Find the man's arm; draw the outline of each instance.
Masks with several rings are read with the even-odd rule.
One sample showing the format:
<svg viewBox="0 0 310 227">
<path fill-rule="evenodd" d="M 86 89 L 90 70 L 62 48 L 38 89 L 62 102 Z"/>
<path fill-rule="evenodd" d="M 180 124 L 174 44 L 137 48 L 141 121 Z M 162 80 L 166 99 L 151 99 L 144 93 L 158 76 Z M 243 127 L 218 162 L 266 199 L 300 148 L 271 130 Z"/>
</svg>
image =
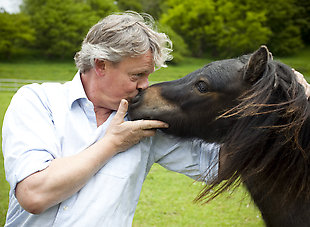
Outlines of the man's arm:
<svg viewBox="0 0 310 227">
<path fill-rule="evenodd" d="M 130 147 L 139 142 L 143 138 L 155 135 L 155 130 L 149 130 L 153 128 L 164 128 L 168 126 L 165 123 L 157 121 L 144 121 L 144 120 L 124 122 L 124 117 L 127 111 L 128 105 L 127 100 L 123 100 L 104 137 L 83 151 L 75 155 L 68 157 L 54 159 L 46 169 L 35 173 L 29 176 L 17 184 L 16 189 L 16 197 L 23 208 L 31 213 L 38 214 L 55 205 L 63 201 L 81 189 L 94 174 L 111 158 L 118 153 L 126 150 Z"/>
</svg>

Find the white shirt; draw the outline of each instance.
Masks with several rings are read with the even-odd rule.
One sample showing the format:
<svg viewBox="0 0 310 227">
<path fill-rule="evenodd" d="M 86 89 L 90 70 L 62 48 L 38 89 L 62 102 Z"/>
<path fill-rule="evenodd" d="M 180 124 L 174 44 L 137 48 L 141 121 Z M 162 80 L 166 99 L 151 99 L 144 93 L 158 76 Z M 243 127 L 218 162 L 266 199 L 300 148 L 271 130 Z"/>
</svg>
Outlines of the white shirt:
<svg viewBox="0 0 310 227">
<path fill-rule="evenodd" d="M 20 206 L 15 196 L 15 190 L 16 184 L 28 176 L 38 171 L 45 169 L 53 159 L 73 155 L 87 148 L 103 136 L 115 112 L 98 128 L 92 103 L 87 99 L 78 72 L 73 80 L 64 84 L 53 83 L 35 84 L 24 86 L 15 94 L 6 113 L 3 125 L 3 152 L 6 177 L 11 186 L 9 207 L 5 226 L 23 226 L 40 227 L 44 226 L 79 227 L 105 226 L 118 227 L 131 226 L 134 214 L 141 190 L 143 182 L 153 163 L 158 163 L 167 169 L 185 174 L 195 179 L 207 174 L 206 180 L 209 180 L 217 175 L 217 167 L 219 146 L 215 144 L 208 144 L 198 140 L 185 140 L 166 135 L 159 131 L 154 137 L 144 139 L 139 143 L 126 151 L 116 155 L 102 168 L 94 175 L 82 189 L 68 199 L 38 215 L 30 214 Z"/>
</svg>

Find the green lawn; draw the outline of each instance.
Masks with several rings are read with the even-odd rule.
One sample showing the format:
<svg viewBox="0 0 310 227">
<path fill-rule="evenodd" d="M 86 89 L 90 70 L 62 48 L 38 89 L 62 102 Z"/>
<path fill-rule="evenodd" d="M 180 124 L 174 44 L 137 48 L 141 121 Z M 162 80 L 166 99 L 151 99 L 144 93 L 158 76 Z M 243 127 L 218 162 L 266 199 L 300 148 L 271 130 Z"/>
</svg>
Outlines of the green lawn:
<svg viewBox="0 0 310 227">
<path fill-rule="evenodd" d="M 3 160 L 2 151 L 2 147 L 1 145 L 0 165 L 0 226 L 3 226 L 5 221 L 5 217 L 8 204 L 8 197 L 9 185 L 5 179 L 5 175 L 3 165 L 4 167 Z M 0 93 L 0 123 L 2 129 L 2 124 L 5 111 L 14 93 L 10 93 L 6 92 L 4 93 Z M 2 145 L 2 132 L 1 134 L 0 141 Z"/>
<path fill-rule="evenodd" d="M 234 193 L 228 192 L 220 196 L 208 204 L 204 204 L 194 203 L 193 200 L 203 186 L 200 182 L 195 182 L 191 179 L 180 174 L 174 173 L 167 170 L 156 164 L 152 168 L 144 184 L 134 219 L 133 226 L 136 227 L 144 226 L 190 227 L 207 226 L 205 227 L 223 226 L 232 227 L 232 226 L 245 227 L 257 227 L 264 226 L 261 216 L 243 187 L 239 187 Z"/>
<path fill-rule="evenodd" d="M 197 204 L 192 202 L 202 187 L 201 183 L 195 183 L 190 179 L 182 175 L 170 172 L 157 165 L 155 165 L 146 179 L 142 192 L 135 216 L 133 225 L 134 227 L 147 226 L 183 226 L 193 227 L 200 226 L 263 226 L 260 214 L 256 209 L 246 192 L 242 187 L 238 188 L 234 193 L 228 193 L 220 196 L 210 203 L 205 205 Z M 67 62 L 48 62 L 47 61 L 28 61 L 9 63 L 0 63 L 0 78 L 9 78 L 59 81 L 71 80 L 76 71 L 73 61 Z M 172 65 L 168 67 L 155 72 L 150 77 L 150 82 L 162 81 L 176 79 L 181 77 L 197 69 L 212 60 L 208 59 L 194 59 L 190 58 L 182 64 L 177 66 Z M 306 48 L 304 51 L 300 52 L 298 56 L 287 58 L 281 58 L 280 60 L 296 69 L 308 77 L 310 76 L 310 49 Z M 9 186 L 5 179 L 3 167 L 3 158 L 1 154 L 0 159 L 0 226 L 3 226 L 8 203 L 8 194 Z M 0 125 L 2 126 L 3 117 L 13 93 L 5 92 L 0 92 Z"/>
<path fill-rule="evenodd" d="M 58 81 L 64 81 L 71 80 L 77 71 L 73 61 L 58 62 L 54 62 L 42 61 L 39 60 L 35 61 L 3 62 L 0 62 L 0 78 L 6 78 L 39 80 Z M 198 59 L 188 58 L 188 61 L 181 64 L 177 66 L 172 65 L 166 68 L 162 68 L 156 71 L 150 75 L 150 81 L 162 81 L 176 79 L 180 78 L 206 64 L 211 61 L 207 59 Z"/>
<path fill-rule="evenodd" d="M 75 74 L 77 70 L 75 66 L 73 61 L 55 62 L 51 62 L 42 60 L 30 61 L 24 60 L 26 61 L 12 62 L 0 62 L 0 79 L 3 78 L 26 79 L 39 80 L 64 81 L 71 80 Z M 211 59 L 203 59 L 187 58 L 184 62 L 176 66 L 174 65 L 169 65 L 169 67 L 160 69 L 161 70 L 156 71 L 150 75 L 150 81 L 156 82 L 161 81 L 171 80 L 180 78 L 193 71 L 212 61 Z M 310 78 L 310 47 L 307 47 L 297 55 L 292 57 L 288 57 L 276 58 L 275 59 L 289 65 L 304 74 L 305 77 Z"/>
</svg>

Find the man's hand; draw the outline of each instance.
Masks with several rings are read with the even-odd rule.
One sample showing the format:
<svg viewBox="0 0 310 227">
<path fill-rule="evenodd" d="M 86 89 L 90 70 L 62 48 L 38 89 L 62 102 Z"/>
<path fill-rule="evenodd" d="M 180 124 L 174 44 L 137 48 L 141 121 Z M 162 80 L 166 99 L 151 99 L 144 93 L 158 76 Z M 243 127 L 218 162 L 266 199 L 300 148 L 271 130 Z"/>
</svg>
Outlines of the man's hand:
<svg viewBox="0 0 310 227">
<path fill-rule="evenodd" d="M 124 121 L 124 118 L 127 112 L 128 108 L 128 102 L 124 98 L 121 102 L 116 114 L 112 120 L 108 129 L 107 130 L 106 134 L 103 139 L 105 140 L 108 139 L 114 144 L 117 149 L 117 152 L 121 152 L 126 150 L 132 146 L 138 143 L 141 139 L 155 135 L 156 128 L 169 128 L 168 124 L 160 121 L 154 120 L 146 120 L 128 121 Z"/>
</svg>

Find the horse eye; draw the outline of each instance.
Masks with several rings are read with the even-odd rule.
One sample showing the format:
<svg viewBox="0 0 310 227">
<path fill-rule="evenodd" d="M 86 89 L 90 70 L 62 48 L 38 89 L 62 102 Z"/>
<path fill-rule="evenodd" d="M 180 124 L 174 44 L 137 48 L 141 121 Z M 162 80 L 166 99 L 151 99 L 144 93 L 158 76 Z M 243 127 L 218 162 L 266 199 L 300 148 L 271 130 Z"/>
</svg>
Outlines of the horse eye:
<svg viewBox="0 0 310 227">
<path fill-rule="evenodd" d="M 200 81 L 196 83 L 196 86 L 199 92 L 204 93 L 206 93 L 208 91 L 206 82 L 202 81 Z"/>
</svg>

